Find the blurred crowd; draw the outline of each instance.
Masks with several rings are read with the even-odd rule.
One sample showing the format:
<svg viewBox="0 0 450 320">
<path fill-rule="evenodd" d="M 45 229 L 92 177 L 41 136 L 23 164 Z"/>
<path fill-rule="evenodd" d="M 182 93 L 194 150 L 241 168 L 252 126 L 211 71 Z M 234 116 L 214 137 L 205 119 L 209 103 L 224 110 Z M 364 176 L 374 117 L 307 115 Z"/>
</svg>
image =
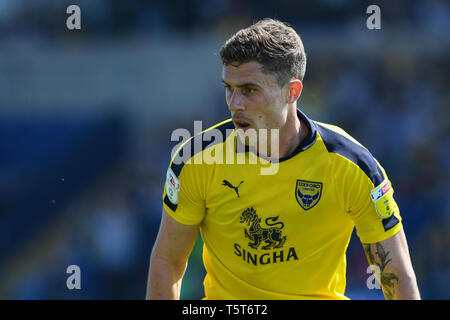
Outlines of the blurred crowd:
<svg viewBox="0 0 450 320">
<path fill-rule="evenodd" d="M 86 29 L 82 36 L 93 37 L 116 37 L 120 35 L 143 36 L 165 36 L 171 33 L 186 35 L 209 32 L 219 32 L 229 26 L 237 25 L 268 16 L 295 23 L 325 27 L 346 24 L 361 20 L 366 20 L 366 16 L 359 14 L 372 4 L 372 1 L 344 0 L 312 0 L 300 1 L 280 0 L 276 1 L 270 0 L 247 1 L 231 0 L 174 0 L 169 2 L 162 0 L 137 0 L 131 1 L 109 0 L 63 0 L 59 1 L 39 0 L 30 1 L 24 0 L 1 0 L 0 5 L 0 27 L 3 39 L 24 36 L 28 38 L 39 37 L 49 41 L 64 37 L 68 31 L 60 27 L 68 16 L 64 14 L 68 6 L 75 4 L 82 8 L 83 25 Z M 448 38 L 449 19 L 448 4 L 445 0 L 422 1 L 418 0 L 379 4 L 382 8 L 383 24 L 411 25 L 418 30 L 422 30 Z"/>
<path fill-rule="evenodd" d="M 450 94 L 449 89 L 450 11 L 448 2 L 434 1 L 392 2 L 381 10 L 387 25 L 402 26 L 399 38 L 408 38 L 408 33 L 418 29 L 433 38 L 439 39 L 438 50 L 412 50 L 421 44 L 397 48 L 384 47 L 368 56 L 361 56 L 356 52 L 342 50 L 338 52 L 307 51 L 308 61 L 303 93 L 298 106 L 312 119 L 340 126 L 371 151 L 387 172 L 395 191 L 395 198 L 400 208 L 412 258 L 422 296 L 427 299 L 450 299 L 450 255 L 448 251 L 450 222 L 450 160 Z M 104 173 L 60 207 L 54 220 L 40 226 L 33 244 L 26 243 L 13 254 L 0 258 L 0 279 L 3 285 L 0 298 L 11 299 L 143 299 L 145 295 L 149 257 L 159 226 L 164 178 L 174 142 L 170 142 L 170 132 L 181 125 L 177 122 L 164 122 L 157 129 L 138 139 L 130 135 L 120 156 Z M 187 38 L 197 36 L 206 28 L 211 32 L 248 25 L 254 19 L 269 16 L 288 21 L 302 34 L 302 27 L 309 32 L 306 37 L 312 38 L 337 25 L 351 25 L 357 18 L 356 12 L 365 7 L 358 1 L 260 1 L 244 5 L 239 1 L 230 0 L 148 1 L 20 1 L 0 0 L 0 42 L 14 42 L 17 37 L 39 38 L 51 42 L 55 39 L 64 39 L 67 30 L 58 27 L 59 20 L 50 18 L 57 15 L 64 20 L 66 16 L 58 14 L 70 4 L 78 4 L 82 9 L 83 26 L 89 26 L 82 36 L 94 39 L 113 38 L 117 36 L 148 37 L 163 37 L 178 34 Z M 382 298 L 381 290 L 370 291 L 366 286 L 367 264 L 359 240 L 353 235 L 348 252 L 348 284 L 346 293 L 351 299 Z M 193 251 L 183 284 L 182 299 L 202 299 L 204 272 L 201 259 L 201 238 Z M 213 104 L 204 108 L 215 111 L 193 115 L 192 119 L 177 120 L 191 128 L 193 120 L 203 120 L 210 124 L 221 121 L 227 114 L 223 92 L 215 92 Z M 82 290 L 67 290 L 65 269 L 72 264 L 79 264 L 82 274 Z"/>
</svg>

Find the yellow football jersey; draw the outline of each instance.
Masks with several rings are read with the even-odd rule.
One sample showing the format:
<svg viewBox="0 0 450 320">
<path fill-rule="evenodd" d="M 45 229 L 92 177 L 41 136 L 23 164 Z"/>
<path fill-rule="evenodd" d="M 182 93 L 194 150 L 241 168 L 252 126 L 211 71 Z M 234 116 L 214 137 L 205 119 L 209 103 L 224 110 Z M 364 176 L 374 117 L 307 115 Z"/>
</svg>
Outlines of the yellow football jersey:
<svg viewBox="0 0 450 320">
<path fill-rule="evenodd" d="M 207 273 L 204 281 L 205 299 L 345 299 L 346 275 L 346 251 L 354 226 L 362 243 L 373 243 L 382 241 L 396 234 L 402 227 L 399 209 L 393 198 L 393 190 L 384 170 L 368 151 L 340 128 L 310 120 L 306 115 L 297 109 L 298 117 L 303 119 L 309 127 L 308 135 L 291 156 L 278 160 L 276 174 L 261 174 L 261 169 L 273 164 L 261 159 L 254 153 L 238 149 L 239 139 L 231 119 L 202 132 L 183 145 L 170 163 L 163 195 L 164 206 L 170 216 L 179 222 L 187 225 L 200 224 L 200 231 L 204 242 L 203 259 Z"/>
</svg>

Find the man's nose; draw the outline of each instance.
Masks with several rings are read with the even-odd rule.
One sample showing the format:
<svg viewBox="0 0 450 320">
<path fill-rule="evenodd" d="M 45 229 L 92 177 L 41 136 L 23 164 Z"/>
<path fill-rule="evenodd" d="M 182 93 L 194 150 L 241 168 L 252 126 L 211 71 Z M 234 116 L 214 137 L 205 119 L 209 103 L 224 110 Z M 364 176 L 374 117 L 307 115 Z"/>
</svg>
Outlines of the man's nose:
<svg viewBox="0 0 450 320">
<path fill-rule="evenodd" d="M 243 104 L 243 100 L 241 95 L 238 90 L 234 90 L 230 98 L 229 103 L 229 110 L 232 111 L 232 112 L 245 110 L 245 105 Z"/>
</svg>

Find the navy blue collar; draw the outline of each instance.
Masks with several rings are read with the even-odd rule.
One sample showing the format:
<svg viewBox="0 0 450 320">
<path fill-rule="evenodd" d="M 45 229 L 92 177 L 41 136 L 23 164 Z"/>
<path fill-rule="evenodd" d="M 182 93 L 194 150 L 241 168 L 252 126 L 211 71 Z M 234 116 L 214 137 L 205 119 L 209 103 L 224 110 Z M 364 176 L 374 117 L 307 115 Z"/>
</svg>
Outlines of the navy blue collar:
<svg viewBox="0 0 450 320">
<path fill-rule="evenodd" d="M 293 157 L 299 153 L 306 150 L 312 146 L 315 143 L 317 136 L 315 123 L 306 116 L 302 111 L 297 108 L 297 114 L 298 118 L 303 120 L 306 124 L 308 128 L 308 132 L 307 136 L 303 139 L 294 151 L 289 155 L 285 157 L 279 159 L 279 162 L 281 162 L 289 159 Z"/>
<path fill-rule="evenodd" d="M 308 127 L 308 133 L 307 135 L 290 155 L 280 158 L 279 161 L 280 162 L 287 160 L 293 157 L 299 153 L 306 150 L 312 146 L 315 142 L 317 137 L 317 131 L 315 123 L 306 116 L 302 111 L 297 108 L 297 114 L 298 118 L 304 121 Z M 242 148 L 242 144 L 239 149 L 237 144 L 241 144 L 240 139 L 236 135 L 236 152 L 244 149 L 244 152 L 248 152 L 250 151 L 248 146 L 245 146 L 245 148 Z"/>
</svg>

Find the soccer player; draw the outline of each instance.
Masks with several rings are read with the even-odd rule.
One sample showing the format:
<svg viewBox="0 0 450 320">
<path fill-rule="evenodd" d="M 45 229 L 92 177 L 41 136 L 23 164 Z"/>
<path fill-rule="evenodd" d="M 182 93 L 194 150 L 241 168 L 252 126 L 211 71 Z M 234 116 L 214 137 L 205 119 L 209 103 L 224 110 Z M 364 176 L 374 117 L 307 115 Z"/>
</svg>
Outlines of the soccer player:
<svg viewBox="0 0 450 320">
<path fill-rule="evenodd" d="M 346 275 L 346 251 L 354 226 L 367 257 L 387 299 L 421 299 L 419 294 L 398 207 L 393 197 L 393 189 L 385 171 L 369 151 L 339 127 L 311 120 L 297 107 L 306 67 L 306 57 L 301 39 L 291 27 L 277 20 L 264 19 L 238 32 L 223 45 L 220 52 L 223 65 L 222 81 L 225 87 L 226 101 L 232 118 L 202 132 L 181 146 L 169 165 L 163 197 L 162 222 L 151 256 L 147 294 L 147 299 L 179 299 L 182 280 L 189 256 L 199 231 L 204 242 L 203 260 L 207 273 L 204 281 L 205 299 L 345 299 Z M 262 130 L 278 132 L 278 144 L 273 144 L 261 135 Z M 268 164 L 278 165 L 274 174 L 262 174 L 260 169 Z M 245 133 L 254 130 L 262 144 L 253 144 Z M 224 139 L 214 139 L 205 137 L 212 132 L 221 133 Z M 212 156 L 234 161 L 205 161 Z"/>
</svg>

